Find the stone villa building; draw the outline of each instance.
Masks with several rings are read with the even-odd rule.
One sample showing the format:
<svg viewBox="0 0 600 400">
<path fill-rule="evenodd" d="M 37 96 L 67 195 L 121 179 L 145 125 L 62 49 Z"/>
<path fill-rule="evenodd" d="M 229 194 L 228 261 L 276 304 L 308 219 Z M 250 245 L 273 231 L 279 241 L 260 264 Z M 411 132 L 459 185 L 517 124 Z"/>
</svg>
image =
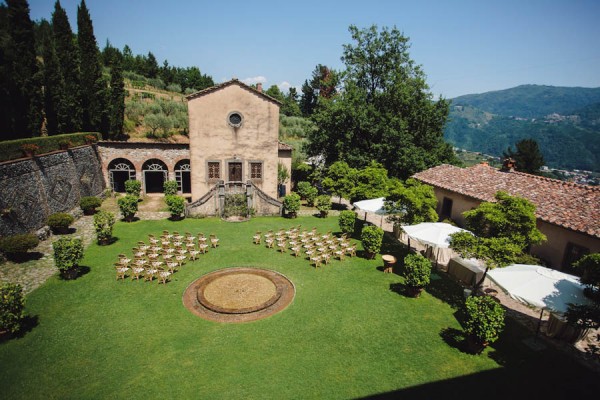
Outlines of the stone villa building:
<svg viewBox="0 0 600 400">
<path fill-rule="evenodd" d="M 532 248 L 531 253 L 545 261 L 555 269 L 568 270 L 574 261 L 586 254 L 600 252 L 600 187 L 586 186 L 509 170 L 501 171 L 484 164 L 480 164 L 467 168 L 461 168 L 449 165 L 442 165 L 417 173 L 413 177 L 422 182 L 433 186 L 438 202 L 437 211 L 442 221 L 448 217 L 461 226 L 465 223 L 462 213 L 477 207 L 482 201 L 494 201 L 495 192 L 504 191 L 513 196 L 519 196 L 529 200 L 536 205 L 537 228 L 547 236 L 547 241 Z"/>
<path fill-rule="evenodd" d="M 260 194 L 261 198 L 269 203 L 269 207 L 262 207 L 253 200 L 252 206 L 260 213 L 277 213 L 280 205 L 276 200 L 278 193 L 278 163 L 291 171 L 292 148 L 278 141 L 279 131 L 279 102 L 263 92 L 260 83 L 256 89 L 234 79 L 187 96 L 189 120 L 189 144 L 118 142 L 99 142 L 98 147 L 107 186 L 117 192 L 124 192 L 124 182 L 129 179 L 141 180 L 143 193 L 160 193 L 165 180 L 177 180 L 179 192 L 190 199 L 191 204 L 187 209 L 192 213 L 215 215 L 220 204 L 217 200 L 218 196 L 234 190 Z M 286 184 L 286 193 L 291 189 L 289 180 Z M 221 192 L 215 193 L 220 184 Z"/>
</svg>

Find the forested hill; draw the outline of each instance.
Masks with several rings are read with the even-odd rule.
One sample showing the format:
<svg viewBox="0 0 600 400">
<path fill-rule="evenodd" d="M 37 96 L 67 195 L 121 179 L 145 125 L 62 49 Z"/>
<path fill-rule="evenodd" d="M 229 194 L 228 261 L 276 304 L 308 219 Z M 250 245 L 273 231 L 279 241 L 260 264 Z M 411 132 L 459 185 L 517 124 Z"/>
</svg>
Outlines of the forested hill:
<svg viewBox="0 0 600 400">
<path fill-rule="evenodd" d="M 537 85 L 522 85 L 510 89 L 488 92 L 480 94 L 473 94 L 457 97 L 452 100 L 453 105 L 471 106 L 501 116 L 510 116 L 528 118 L 539 118 L 553 113 L 568 114 L 594 103 L 600 103 L 600 88 L 560 87 Z"/>
<path fill-rule="evenodd" d="M 522 139 L 532 138 L 537 141 L 544 156 L 547 165 L 555 168 L 600 171 L 600 88 L 572 88 L 530 85 L 524 85 L 510 89 L 457 97 L 452 102 L 449 120 L 445 128 L 445 138 L 455 146 L 463 149 L 499 156 L 510 146 L 514 147 L 515 143 Z"/>
</svg>

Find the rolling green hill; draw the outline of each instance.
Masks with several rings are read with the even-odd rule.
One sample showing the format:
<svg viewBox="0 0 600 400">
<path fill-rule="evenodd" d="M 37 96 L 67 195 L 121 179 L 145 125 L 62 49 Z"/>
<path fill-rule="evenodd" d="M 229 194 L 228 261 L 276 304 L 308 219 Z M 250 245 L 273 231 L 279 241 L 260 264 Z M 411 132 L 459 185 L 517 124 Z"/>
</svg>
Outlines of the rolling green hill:
<svg viewBox="0 0 600 400">
<path fill-rule="evenodd" d="M 583 88 L 556 88 L 547 86 L 525 85 L 510 89 L 476 95 L 461 96 L 452 100 L 450 117 L 445 129 L 445 138 L 456 147 L 497 156 L 521 139 L 534 138 L 538 143 L 548 166 L 556 168 L 600 171 L 600 88 L 593 89 Z"/>
<path fill-rule="evenodd" d="M 497 115 L 530 118 L 538 118 L 554 113 L 565 115 L 594 103 L 600 103 L 600 88 L 560 87 L 537 85 L 522 85 L 510 89 L 460 96 L 452 100 L 453 105 L 471 106 Z"/>
</svg>

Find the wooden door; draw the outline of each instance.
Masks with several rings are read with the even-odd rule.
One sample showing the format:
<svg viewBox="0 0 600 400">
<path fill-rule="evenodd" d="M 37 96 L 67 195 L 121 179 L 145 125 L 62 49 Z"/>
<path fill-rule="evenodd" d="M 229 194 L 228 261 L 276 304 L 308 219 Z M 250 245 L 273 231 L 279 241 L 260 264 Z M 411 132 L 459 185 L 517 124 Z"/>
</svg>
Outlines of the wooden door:
<svg viewBox="0 0 600 400">
<path fill-rule="evenodd" d="M 242 163 L 235 162 L 233 163 L 229 163 L 229 181 L 241 182 L 242 180 Z"/>
</svg>

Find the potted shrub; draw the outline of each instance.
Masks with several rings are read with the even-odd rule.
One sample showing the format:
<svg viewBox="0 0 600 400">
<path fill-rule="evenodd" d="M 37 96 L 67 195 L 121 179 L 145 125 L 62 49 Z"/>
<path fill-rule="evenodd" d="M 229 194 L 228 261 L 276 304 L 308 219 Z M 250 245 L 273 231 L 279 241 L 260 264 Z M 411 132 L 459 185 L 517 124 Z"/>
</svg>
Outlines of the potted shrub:
<svg viewBox="0 0 600 400">
<path fill-rule="evenodd" d="M 0 283 L 0 336 L 5 332 L 15 333 L 19 331 L 21 327 L 21 323 L 25 317 L 24 306 L 24 300 L 23 291 L 21 285 L 5 282 L 7 283 Z"/>
<path fill-rule="evenodd" d="M 296 217 L 301 205 L 301 201 L 300 197 L 297 193 L 293 192 L 283 198 L 283 206 L 289 218 L 294 218 Z"/>
<path fill-rule="evenodd" d="M 19 260 L 24 257 L 28 250 L 35 248 L 39 244 L 39 240 L 36 235 L 30 234 L 21 234 L 4 237 L 0 239 L 0 251 L 5 254 L 8 259 L 15 260 Z"/>
<path fill-rule="evenodd" d="M 39 151 L 40 147 L 37 145 L 33 143 L 27 143 L 22 145 L 21 144 L 21 148 L 25 157 L 32 157 Z"/>
<path fill-rule="evenodd" d="M 69 214 L 65 213 L 54 213 L 48 217 L 47 221 L 47 225 L 52 229 L 53 233 L 58 234 L 65 234 L 69 232 L 69 227 L 74 221 L 74 217 Z"/>
<path fill-rule="evenodd" d="M 315 206 L 315 202 L 318 195 L 318 191 L 317 188 L 310 186 L 307 191 L 306 194 L 306 205 L 309 207 L 313 207 Z"/>
<path fill-rule="evenodd" d="M 129 195 L 119 198 L 117 202 L 121 212 L 122 216 L 125 221 L 129 222 L 133 221 L 135 214 L 138 210 L 138 197 L 133 195 Z"/>
<path fill-rule="evenodd" d="M 65 279 L 74 279 L 78 273 L 79 262 L 83 257 L 83 244 L 81 239 L 70 237 L 62 237 L 53 243 L 55 265 L 60 271 L 61 276 Z"/>
<path fill-rule="evenodd" d="M 505 310 L 492 296 L 469 296 L 465 302 L 465 315 L 466 313 L 465 330 L 469 346 L 474 353 L 481 353 L 486 346 L 497 340 L 504 327 Z"/>
<path fill-rule="evenodd" d="M 127 194 L 139 198 L 141 191 L 141 182 L 137 180 L 126 180 L 124 186 L 125 184 L 125 190 Z"/>
<path fill-rule="evenodd" d="M 317 208 L 320 212 L 320 216 L 323 218 L 327 217 L 329 210 L 331 210 L 332 206 L 332 204 L 330 196 L 326 195 L 321 195 L 316 198 L 316 204 Z"/>
<path fill-rule="evenodd" d="M 584 295 L 591 300 L 588 304 L 571 304 L 565 314 L 568 323 L 574 328 L 573 333 L 569 339 L 573 344 L 585 338 L 591 329 L 596 329 L 600 328 L 600 253 L 593 253 L 584 256 L 577 262 L 573 265 L 581 274 L 580 282 L 585 285 Z"/>
<path fill-rule="evenodd" d="M 307 198 L 307 194 L 313 186 L 308 182 L 306 181 L 302 181 L 297 183 L 297 185 L 296 192 L 300 195 L 301 199 L 305 199 Z"/>
<path fill-rule="evenodd" d="M 404 259 L 404 268 L 402 274 L 405 280 L 405 284 L 407 288 L 407 295 L 414 297 L 419 297 L 424 287 L 430 283 L 431 268 L 432 268 L 431 262 L 420 254 L 408 254 Z"/>
<path fill-rule="evenodd" d="M 363 228 L 361 235 L 361 239 L 363 247 L 366 253 L 367 259 L 374 259 L 376 255 L 380 250 L 382 244 L 384 231 L 380 228 L 375 226 L 370 225 Z"/>
<path fill-rule="evenodd" d="M 176 181 L 165 181 L 163 185 L 164 194 L 165 196 L 172 195 L 176 195 L 178 190 L 178 185 Z"/>
<path fill-rule="evenodd" d="M 182 219 L 182 215 L 185 210 L 185 200 L 183 197 L 174 195 L 166 195 L 165 198 L 165 202 L 167 205 L 171 214 L 171 219 L 176 220 Z"/>
<path fill-rule="evenodd" d="M 80 207 L 86 216 L 87 215 L 93 215 L 96 211 L 97 208 L 101 206 L 102 202 L 103 201 L 99 198 L 94 196 L 85 196 L 87 197 L 82 197 L 80 201 Z"/>
<path fill-rule="evenodd" d="M 97 236 L 97 240 L 99 245 L 104 245 L 109 244 L 112 238 L 112 232 L 115 221 L 115 217 L 112 213 L 102 210 L 94 215 L 94 226 Z"/>
<path fill-rule="evenodd" d="M 349 210 L 344 210 L 340 212 L 338 222 L 340 229 L 343 234 L 351 235 L 354 233 L 356 217 L 356 212 Z"/>
</svg>

